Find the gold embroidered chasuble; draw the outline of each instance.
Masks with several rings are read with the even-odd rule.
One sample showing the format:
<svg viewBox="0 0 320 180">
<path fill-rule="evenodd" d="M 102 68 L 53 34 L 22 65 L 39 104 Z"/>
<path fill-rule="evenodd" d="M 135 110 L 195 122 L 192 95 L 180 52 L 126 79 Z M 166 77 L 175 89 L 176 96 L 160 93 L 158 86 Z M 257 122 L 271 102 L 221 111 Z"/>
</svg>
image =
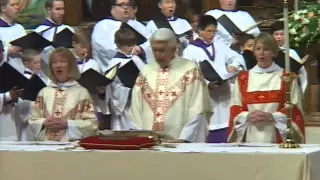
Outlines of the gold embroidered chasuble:
<svg viewBox="0 0 320 180">
<path fill-rule="evenodd" d="M 83 138 L 84 137 L 96 134 L 97 130 L 97 122 L 93 106 L 93 102 L 87 90 L 81 86 L 75 81 L 70 81 L 59 87 L 58 85 L 52 82 L 46 87 L 40 91 L 36 100 L 32 106 L 32 111 L 31 116 L 28 121 L 35 136 L 37 140 L 69 141 Z M 45 119 L 50 116 L 53 117 L 65 119 L 68 121 L 68 125 L 67 129 L 49 129 L 43 126 Z"/>
<path fill-rule="evenodd" d="M 176 58 L 171 61 L 170 67 L 166 69 L 160 69 L 159 65 L 154 61 L 144 67 L 136 81 L 135 87 L 133 88 L 131 106 L 129 112 L 129 118 L 138 129 L 151 130 L 158 131 L 159 134 L 169 139 L 178 139 L 181 132 L 184 126 L 185 125 L 198 115 L 203 114 L 207 120 L 211 115 L 211 108 L 208 91 L 201 73 L 194 63 L 189 60 L 181 58 Z"/>
</svg>

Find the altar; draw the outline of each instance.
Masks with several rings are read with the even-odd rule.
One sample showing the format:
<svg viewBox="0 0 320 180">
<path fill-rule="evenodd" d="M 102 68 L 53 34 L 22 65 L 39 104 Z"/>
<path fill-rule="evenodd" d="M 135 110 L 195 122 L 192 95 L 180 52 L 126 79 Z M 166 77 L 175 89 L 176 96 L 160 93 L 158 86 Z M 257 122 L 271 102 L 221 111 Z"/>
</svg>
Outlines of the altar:
<svg viewBox="0 0 320 180">
<path fill-rule="evenodd" d="M 28 180 L 79 180 L 102 179 L 123 180 L 127 179 L 142 180 L 234 180 L 320 180 L 320 145 L 302 145 L 302 148 L 296 149 L 279 149 L 277 144 L 244 144 L 240 145 L 234 144 L 178 144 L 176 148 L 157 147 L 152 150 L 130 151 L 94 151 L 79 149 L 73 149 L 73 144 L 65 144 L 57 145 L 48 143 L 40 144 L 25 144 L 16 142 L 11 144 L 5 143 L 0 143 L 0 180 L 15 180 L 19 179 Z"/>
</svg>

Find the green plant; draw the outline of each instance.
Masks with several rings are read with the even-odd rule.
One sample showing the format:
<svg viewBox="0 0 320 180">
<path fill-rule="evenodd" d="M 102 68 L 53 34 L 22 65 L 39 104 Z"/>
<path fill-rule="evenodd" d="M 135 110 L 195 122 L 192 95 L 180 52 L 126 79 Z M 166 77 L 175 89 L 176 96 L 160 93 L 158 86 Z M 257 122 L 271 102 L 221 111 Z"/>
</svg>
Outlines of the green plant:
<svg viewBox="0 0 320 180">
<path fill-rule="evenodd" d="M 305 2 L 301 1 L 299 5 L 299 10 L 289 15 L 289 29 L 290 47 L 295 48 L 307 48 L 313 45 L 318 43 L 320 39 L 320 1 L 310 2 Z"/>
</svg>

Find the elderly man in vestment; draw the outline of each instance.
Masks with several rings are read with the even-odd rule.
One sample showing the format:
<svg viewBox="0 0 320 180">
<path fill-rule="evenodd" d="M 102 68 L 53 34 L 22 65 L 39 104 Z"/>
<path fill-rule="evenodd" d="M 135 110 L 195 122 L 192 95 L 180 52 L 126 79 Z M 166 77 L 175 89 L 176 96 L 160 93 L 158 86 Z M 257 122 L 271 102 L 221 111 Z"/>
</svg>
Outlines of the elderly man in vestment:
<svg viewBox="0 0 320 180">
<path fill-rule="evenodd" d="M 229 31 L 231 30 L 226 27 L 230 26 L 229 24 L 227 25 L 220 24 L 225 22 L 224 20 L 223 22 L 219 21 L 220 16 L 226 15 L 233 23 L 239 30 L 244 31 L 257 23 L 255 21 L 253 18 L 249 13 L 245 11 L 237 10 L 236 7 L 237 0 L 219 0 L 221 8 L 220 9 L 216 9 L 210 10 L 204 14 L 209 15 L 210 15 L 214 17 L 218 20 L 219 24 L 217 28 L 217 32 L 215 37 L 214 38 L 221 41 L 227 46 L 231 46 L 236 44 L 238 40 L 234 38 L 239 34 L 231 34 Z M 246 33 L 256 36 L 260 33 L 260 32 L 259 28 L 255 27 L 247 32 Z"/>
<path fill-rule="evenodd" d="M 137 129 L 150 130 L 156 131 L 168 142 L 205 142 L 207 133 L 207 127 L 208 119 L 212 113 L 210 104 L 208 91 L 206 87 L 204 79 L 200 71 L 193 62 L 176 56 L 177 43 L 175 33 L 169 29 L 165 28 L 161 28 L 152 35 L 150 40 L 152 49 L 154 56 L 154 60 L 144 67 L 141 71 L 136 81 L 132 94 L 131 106 L 129 110 L 129 118 L 133 124 Z"/>
<path fill-rule="evenodd" d="M 231 142 L 281 143 L 284 139 L 286 134 L 287 120 L 287 116 L 284 109 L 285 97 L 286 96 L 285 83 L 281 80 L 281 76 L 284 75 L 283 69 L 273 62 L 273 57 L 277 55 L 278 49 L 278 45 L 275 39 L 269 34 L 260 34 L 256 39 L 254 46 L 254 53 L 257 60 L 257 65 L 248 71 L 240 73 L 236 81 L 234 91 L 231 98 L 229 126 L 228 133 L 228 141 Z M 293 104 L 291 116 L 294 138 L 299 143 L 305 143 L 305 133 L 301 100 L 302 96 L 301 91 L 296 79 L 295 79 L 292 86 L 291 93 L 291 103 Z"/>
<path fill-rule="evenodd" d="M 149 38 L 149 33 L 146 28 L 143 24 L 135 20 L 130 19 L 131 17 L 132 8 L 136 5 L 130 0 L 111 0 L 112 7 L 111 12 L 112 17 L 108 17 L 98 22 L 95 26 L 92 34 L 92 38 L 93 58 L 99 62 L 102 69 L 105 72 L 108 68 L 108 62 L 116 55 L 117 51 L 117 47 L 115 43 L 115 39 L 114 36 L 116 31 L 119 30 L 123 23 L 127 23 L 127 24 L 141 35 L 147 39 Z M 144 43 L 136 45 L 133 50 L 132 54 L 137 55 L 143 59 L 150 58 L 151 54 L 149 41 L 144 42 Z"/>
</svg>

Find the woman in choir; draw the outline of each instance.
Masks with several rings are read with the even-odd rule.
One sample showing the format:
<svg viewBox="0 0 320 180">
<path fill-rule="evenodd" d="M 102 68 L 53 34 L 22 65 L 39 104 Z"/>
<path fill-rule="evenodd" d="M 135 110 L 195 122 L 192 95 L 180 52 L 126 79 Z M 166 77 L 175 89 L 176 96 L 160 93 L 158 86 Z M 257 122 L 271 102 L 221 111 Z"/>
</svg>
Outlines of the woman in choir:
<svg viewBox="0 0 320 180">
<path fill-rule="evenodd" d="M 248 71 L 240 73 L 236 81 L 234 91 L 231 97 L 230 114 L 228 134 L 228 142 L 248 142 L 271 143 L 281 143 L 285 136 L 287 117 L 284 111 L 285 93 L 285 83 L 281 80 L 281 76 L 284 75 L 284 70 L 273 62 L 273 58 L 277 55 L 278 49 L 278 45 L 276 41 L 271 35 L 262 33 L 256 39 L 254 45 L 254 53 L 257 60 L 257 64 L 255 67 Z M 301 101 L 302 95 L 296 80 L 294 80 L 291 91 L 291 101 L 293 105 L 291 117 L 295 140 L 299 143 L 305 143 L 305 133 Z"/>
<path fill-rule="evenodd" d="M 113 116 L 112 117 L 112 129 L 117 130 L 128 130 L 132 128 L 130 121 L 128 119 L 128 111 L 130 107 L 131 103 L 131 97 L 132 87 L 127 87 L 123 84 L 118 76 L 117 76 L 114 81 L 111 85 L 111 93 L 112 91 L 111 100 L 111 108 Z M 136 65 L 138 69 L 142 69 L 145 64 L 138 56 L 132 55 L 133 47 L 135 46 L 137 39 L 134 34 L 130 29 L 120 28 L 115 34 L 115 42 L 119 50 L 116 55 L 109 63 L 109 67 L 111 68 L 120 63 L 119 69 L 131 61 Z M 127 75 L 130 76 L 130 74 Z"/>
<path fill-rule="evenodd" d="M 223 15 L 225 15 L 242 31 L 243 31 L 252 26 L 256 24 L 255 20 L 253 18 L 248 12 L 239 10 L 236 9 L 237 0 L 219 0 L 221 8 L 217 9 L 209 10 L 206 14 L 206 15 L 210 15 L 218 19 Z M 226 46 L 233 47 L 237 42 L 236 35 L 238 34 L 230 34 L 229 31 L 232 31 L 224 27 L 219 21 L 219 24 L 215 38 L 217 40 L 219 40 L 223 42 Z M 260 32 L 259 28 L 257 27 L 256 27 L 246 32 L 252 35 L 257 36 Z"/>
<path fill-rule="evenodd" d="M 43 141 L 47 140 L 56 141 L 71 141 L 80 139 L 97 133 L 97 122 L 93 105 L 93 102 L 90 95 L 86 89 L 79 85 L 76 81 L 80 76 L 75 57 L 71 51 L 65 48 L 56 48 L 51 54 L 49 60 L 49 73 L 51 81 L 48 86 L 40 91 L 36 100 L 33 104 L 31 116 L 28 120 L 34 135 L 37 140 Z"/>
<path fill-rule="evenodd" d="M 90 34 L 88 30 L 87 29 L 79 28 L 80 29 L 75 29 L 75 32 L 72 38 L 73 50 L 76 57 L 77 62 L 80 73 L 83 73 L 88 70 L 91 69 L 103 74 L 104 73 L 101 69 L 99 63 L 95 60 L 91 58 L 91 51 Z M 109 101 L 110 93 L 109 86 L 105 87 L 97 87 L 96 89 L 96 93 L 92 94 L 91 95 L 94 101 L 95 107 L 96 108 L 99 125 L 99 129 L 110 129 L 110 113 L 108 105 Z"/>
<path fill-rule="evenodd" d="M 23 73 L 24 67 L 22 62 L 20 58 L 18 58 L 21 51 L 21 47 L 14 46 L 10 44 L 10 42 L 19 38 L 27 34 L 26 33 L 26 32 L 22 25 L 15 23 L 15 20 L 18 15 L 19 9 L 19 5 L 18 0 L 0 0 L 0 38 L 2 41 L 4 48 L 4 61 L 9 61 L 7 62 L 20 72 Z"/>
</svg>

